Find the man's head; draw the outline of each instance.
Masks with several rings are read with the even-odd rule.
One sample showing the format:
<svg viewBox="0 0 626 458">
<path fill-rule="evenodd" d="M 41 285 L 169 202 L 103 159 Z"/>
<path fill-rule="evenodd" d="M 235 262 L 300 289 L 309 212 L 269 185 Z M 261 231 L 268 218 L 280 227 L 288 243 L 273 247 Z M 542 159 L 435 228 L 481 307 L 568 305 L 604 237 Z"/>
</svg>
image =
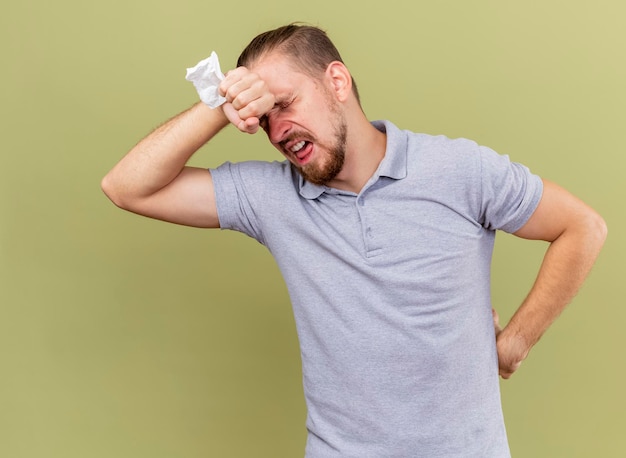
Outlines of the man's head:
<svg viewBox="0 0 626 458">
<path fill-rule="evenodd" d="M 305 179 L 315 184 L 332 185 L 334 180 L 341 180 L 347 156 L 351 130 L 354 137 L 356 131 L 350 126 L 357 120 L 365 120 L 351 76 L 336 48 L 322 30 L 311 26 L 289 25 L 259 35 L 247 46 L 238 60 L 238 67 L 244 67 L 262 80 L 274 99 L 274 106 L 259 119 L 260 126 L 265 130 L 271 143 L 297 168 Z"/>
<path fill-rule="evenodd" d="M 340 54 L 337 49 L 324 31 L 316 27 L 304 25 L 290 24 L 263 33 L 254 38 L 238 57 L 237 66 L 249 67 L 270 53 L 276 51 L 289 58 L 297 68 L 315 78 L 320 78 L 326 70 L 329 64 L 334 61 L 343 62 Z M 352 78 L 352 90 L 358 102 L 359 96 L 355 81 Z"/>
</svg>

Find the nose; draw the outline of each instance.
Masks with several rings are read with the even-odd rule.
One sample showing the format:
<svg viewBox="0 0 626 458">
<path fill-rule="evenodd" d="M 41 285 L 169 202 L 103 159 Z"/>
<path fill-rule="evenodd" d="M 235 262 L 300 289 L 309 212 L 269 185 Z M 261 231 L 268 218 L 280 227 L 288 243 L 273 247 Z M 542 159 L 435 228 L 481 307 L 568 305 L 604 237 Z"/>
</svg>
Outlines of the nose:
<svg viewBox="0 0 626 458">
<path fill-rule="evenodd" d="M 269 115 L 267 122 L 267 131 L 268 137 L 271 143 L 275 144 L 279 143 L 285 139 L 291 127 L 291 125 L 288 121 L 281 117 L 276 115 Z"/>
</svg>

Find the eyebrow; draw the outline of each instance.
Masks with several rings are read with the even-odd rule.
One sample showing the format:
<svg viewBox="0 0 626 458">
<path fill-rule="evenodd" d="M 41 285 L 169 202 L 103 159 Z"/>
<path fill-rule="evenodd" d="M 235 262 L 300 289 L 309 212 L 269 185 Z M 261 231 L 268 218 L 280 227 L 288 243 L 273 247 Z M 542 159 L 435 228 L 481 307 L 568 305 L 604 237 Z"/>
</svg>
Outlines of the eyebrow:
<svg viewBox="0 0 626 458">
<path fill-rule="evenodd" d="M 276 97 L 274 107 L 279 107 L 284 104 L 290 102 L 293 97 L 294 96 L 290 93 L 288 94 L 284 94 L 278 97 Z"/>
</svg>

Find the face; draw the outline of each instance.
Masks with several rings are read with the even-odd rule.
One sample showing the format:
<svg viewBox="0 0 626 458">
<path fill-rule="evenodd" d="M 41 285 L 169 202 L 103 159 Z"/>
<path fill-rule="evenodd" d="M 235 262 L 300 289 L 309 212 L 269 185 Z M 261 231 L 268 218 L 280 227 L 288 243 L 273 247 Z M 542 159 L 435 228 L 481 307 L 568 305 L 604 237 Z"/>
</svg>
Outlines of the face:
<svg viewBox="0 0 626 458">
<path fill-rule="evenodd" d="M 263 78 L 276 100 L 274 108 L 261 120 L 261 124 L 273 145 L 299 170 L 304 179 L 318 185 L 328 184 L 338 175 L 344 164 L 347 135 L 347 124 L 339 102 L 334 98 L 330 88 L 324 85 L 324 80 L 314 78 L 298 70 L 280 55 L 269 55 L 250 68 Z"/>
</svg>

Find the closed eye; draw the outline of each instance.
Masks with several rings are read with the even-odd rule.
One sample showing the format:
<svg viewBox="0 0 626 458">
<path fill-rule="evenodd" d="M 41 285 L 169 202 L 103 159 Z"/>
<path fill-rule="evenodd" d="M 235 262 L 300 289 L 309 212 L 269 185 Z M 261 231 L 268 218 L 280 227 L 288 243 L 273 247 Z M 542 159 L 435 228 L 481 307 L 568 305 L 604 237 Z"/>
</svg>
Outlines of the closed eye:
<svg viewBox="0 0 626 458">
<path fill-rule="evenodd" d="M 279 108 L 284 109 L 286 109 L 291 103 L 291 101 L 286 101 L 276 104 Z"/>
<path fill-rule="evenodd" d="M 290 95 L 275 103 L 275 107 L 282 109 L 286 109 L 287 108 L 293 103 L 295 99 L 295 95 Z"/>
<path fill-rule="evenodd" d="M 294 99 L 283 101 L 275 103 L 274 107 L 272 111 L 277 109 L 282 110 L 286 109 L 293 103 Z M 259 124 L 262 129 L 267 132 L 269 128 L 269 122 L 268 118 L 271 112 L 262 116 L 259 120 Z"/>
</svg>

